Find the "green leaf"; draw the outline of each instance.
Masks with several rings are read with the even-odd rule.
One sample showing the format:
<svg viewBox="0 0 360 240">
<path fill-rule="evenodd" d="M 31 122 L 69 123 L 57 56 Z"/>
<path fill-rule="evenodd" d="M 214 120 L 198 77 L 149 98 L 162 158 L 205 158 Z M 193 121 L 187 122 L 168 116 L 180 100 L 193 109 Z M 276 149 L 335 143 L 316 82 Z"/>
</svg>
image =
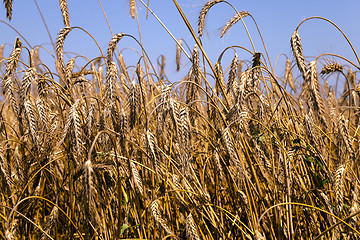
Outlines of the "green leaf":
<svg viewBox="0 0 360 240">
<path fill-rule="evenodd" d="M 330 182 L 329 179 L 324 179 L 323 181 L 322 179 L 323 185 L 325 185 L 325 184 Z"/>
<path fill-rule="evenodd" d="M 129 228 L 129 225 L 128 225 L 125 223 L 124 223 L 121 228 L 120 236 L 121 235 Z"/>
<path fill-rule="evenodd" d="M 306 156 L 305 159 L 305 161 L 312 163 L 313 161 L 313 160 L 311 156 Z"/>
<path fill-rule="evenodd" d="M 323 165 L 317 156 L 316 158 L 315 158 L 317 163 L 322 171 L 323 168 Z"/>
</svg>

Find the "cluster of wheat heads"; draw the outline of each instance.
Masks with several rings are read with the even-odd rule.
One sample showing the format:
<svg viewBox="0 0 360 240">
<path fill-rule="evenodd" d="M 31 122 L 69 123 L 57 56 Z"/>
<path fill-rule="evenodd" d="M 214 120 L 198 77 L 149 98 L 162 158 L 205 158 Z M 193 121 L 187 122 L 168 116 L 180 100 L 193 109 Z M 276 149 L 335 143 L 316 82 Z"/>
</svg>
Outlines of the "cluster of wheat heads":
<svg viewBox="0 0 360 240">
<path fill-rule="evenodd" d="M 156 72 L 142 45 L 138 45 L 143 54 L 135 64 L 126 63 L 122 55 L 120 39 L 133 37 L 122 33 L 114 35 L 109 42 L 106 54 L 92 60 L 83 66 L 76 65 L 77 56 L 65 62 L 63 45 L 67 37 L 81 28 L 70 27 L 66 1 L 60 1 L 65 27 L 59 31 L 56 44 L 56 72 L 52 72 L 40 59 L 39 48 L 29 49 L 17 38 L 10 56 L 3 56 L 4 44 L 0 49 L 0 64 L 2 86 L 0 126 L 0 235 L 2 239 L 242 239 L 359 239 L 359 111 L 360 98 L 359 81 L 354 70 L 360 66 L 350 62 L 352 68 L 333 61 L 324 63 L 321 71 L 316 70 L 327 56 L 321 56 L 309 62 L 303 55 L 298 27 L 291 37 L 292 60 L 287 57 L 284 76 L 277 76 L 267 63 L 263 54 L 232 45 L 223 51 L 234 54 L 230 66 L 222 64 L 222 53 L 212 69 L 203 61 L 204 49 L 196 44 L 192 51 L 188 73 L 180 82 L 169 82 L 164 71 L 165 58 L 161 57 L 158 63 L 160 71 Z M 228 3 L 221 0 L 212 0 L 204 5 L 200 13 L 197 39 L 201 37 L 204 26 L 204 19 L 210 9 L 219 3 Z M 346 82 L 341 95 L 326 83 L 335 73 Z M 246 17 L 253 19 L 249 12 L 238 12 L 225 26 L 222 35 L 233 25 Z M 179 68 L 183 48 L 178 40 L 177 58 Z M 131 15 L 136 14 L 135 1 L 131 1 Z"/>
</svg>

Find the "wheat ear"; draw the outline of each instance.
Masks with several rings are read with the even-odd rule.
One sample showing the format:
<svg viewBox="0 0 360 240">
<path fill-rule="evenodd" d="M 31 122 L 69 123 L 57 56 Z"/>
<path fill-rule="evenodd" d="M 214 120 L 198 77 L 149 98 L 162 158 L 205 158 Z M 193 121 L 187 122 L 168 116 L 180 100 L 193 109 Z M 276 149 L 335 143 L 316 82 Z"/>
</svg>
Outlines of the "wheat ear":
<svg viewBox="0 0 360 240">
<path fill-rule="evenodd" d="M 214 0 L 207 2 L 203 7 L 199 15 L 198 22 L 198 31 L 200 38 L 203 34 L 204 25 L 205 21 L 205 18 L 207 14 L 211 7 L 218 3 L 223 2 L 223 0 Z"/>
<path fill-rule="evenodd" d="M 200 240 L 200 238 L 196 228 L 195 222 L 193 218 L 191 212 L 186 219 L 185 222 L 186 236 L 188 240 Z"/>
<path fill-rule="evenodd" d="M 335 62 L 334 62 L 332 63 L 331 63 L 324 65 L 320 73 L 320 74 L 324 75 L 336 72 L 342 72 L 343 70 L 343 66 Z"/>
<path fill-rule="evenodd" d="M 6 16 L 9 20 L 10 21 L 12 17 L 12 0 L 3 0 L 3 1 L 5 4 L 6 12 Z"/>
<path fill-rule="evenodd" d="M 23 78 L 21 82 L 20 96 L 19 101 L 19 105 L 20 109 L 19 113 L 21 114 L 23 107 L 25 99 L 29 92 L 32 81 L 33 82 L 35 74 L 35 69 L 33 68 L 28 68 L 25 72 Z"/>
<path fill-rule="evenodd" d="M 108 63 L 112 62 L 112 56 L 115 49 L 116 45 L 121 39 L 124 35 L 123 33 L 119 33 L 115 35 L 114 35 L 110 41 L 108 45 L 107 55 L 107 59 Z"/>
<path fill-rule="evenodd" d="M 223 28 L 220 34 L 220 37 L 223 37 L 230 28 L 236 23 L 243 18 L 250 15 L 249 12 L 245 11 L 240 11 L 242 12 L 239 12 L 228 21 L 227 23 Z"/>
<path fill-rule="evenodd" d="M 304 58 L 302 50 L 302 46 L 300 37 L 297 29 L 292 35 L 291 40 L 291 46 L 293 54 L 296 60 L 297 65 L 304 79 L 306 79 L 307 69 Z"/>
<path fill-rule="evenodd" d="M 66 65 L 65 70 L 65 81 L 68 86 L 70 86 L 72 78 L 72 73 L 74 68 L 75 62 L 75 58 L 73 58 L 69 60 Z"/>
<path fill-rule="evenodd" d="M 130 0 L 130 13 L 132 18 L 134 19 L 135 17 L 136 5 L 136 1 L 134 0 Z"/>
<path fill-rule="evenodd" d="M 7 63 L 6 69 L 4 77 L 4 91 L 9 99 L 10 104 L 16 114 L 17 116 L 19 112 L 19 111 L 17 102 L 15 96 L 14 81 L 13 83 L 12 74 L 15 72 L 21 52 L 21 48 L 22 44 L 19 38 L 16 38 L 13 51 L 12 51 L 9 59 Z"/>
<path fill-rule="evenodd" d="M 65 71 L 65 65 L 63 55 L 63 48 L 64 42 L 68 34 L 70 33 L 71 29 L 70 27 L 66 27 L 62 29 L 59 31 L 56 44 L 56 52 L 58 63 L 60 65 L 59 74 L 60 72 L 63 78 Z"/>
<path fill-rule="evenodd" d="M 128 96 L 128 101 L 130 109 L 129 116 L 129 124 L 131 130 L 135 125 L 137 115 L 139 107 L 140 99 L 140 93 L 138 88 L 135 82 L 135 80 L 134 79 L 131 83 Z"/>
<path fill-rule="evenodd" d="M 227 87 L 226 85 L 227 94 L 231 91 L 233 91 L 234 87 L 233 89 L 234 84 L 237 84 L 236 77 L 239 63 L 238 62 L 238 57 L 236 53 L 237 52 L 235 52 L 233 60 L 232 60 L 228 77 Z"/>
<path fill-rule="evenodd" d="M 38 142 L 37 129 L 37 124 L 36 122 L 34 110 L 32 105 L 29 99 L 26 99 L 24 103 L 25 110 L 25 114 L 27 118 L 29 124 L 31 136 L 36 147 Z"/>
<path fill-rule="evenodd" d="M 309 78 L 308 82 L 310 82 L 310 87 L 312 92 L 311 97 L 312 95 L 312 101 L 314 109 L 314 112 L 316 112 L 318 117 L 324 125 L 326 121 L 324 117 L 326 115 L 325 112 L 323 100 L 320 94 L 319 88 L 319 84 L 317 70 L 317 66 L 316 61 L 311 61 L 309 64 L 309 68 L 307 77 Z"/>
<path fill-rule="evenodd" d="M 343 208 L 344 189 L 344 179 L 346 166 L 345 164 L 341 164 L 337 169 L 335 175 L 335 184 L 334 182 L 335 198 L 337 214 L 340 216 Z"/>
<path fill-rule="evenodd" d="M 113 102 L 115 101 L 115 83 L 117 76 L 117 67 L 115 63 L 116 62 L 109 62 L 108 65 L 106 75 L 106 86 L 105 90 L 106 92 L 105 96 L 108 101 Z"/>
<path fill-rule="evenodd" d="M 182 39 L 180 39 L 179 38 L 178 43 L 176 47 L 176 71 L 180 71 L 181 61 L 181 54 L 182 50 L 181 49 L 182 43 Z"/>
<path fill-rule="evenodd" d="M 63 21 L 66 27 L 70 27 L 70 24 L 69 15 L 67 1 L 65 0 L 59 0 L 59 5 L 62 13 L 63 19 Z"/>
<path fill-rule="evenodd" d="M 167 234 L 171 235 L 175 235 L 174 234 L 169 227 L 166 221 L 163 217 L 159 209 L 159 204 L 158 200 L 154 200 L 150 206 L 150 209 L 153 216 L 156 222 L 160 224 L 167 233 Z"/>
<path fill-rule="evenodd" d="M 225 145 L 232 160 L 235 164 L 235 165 L 238 169 L 240 180 L 243 180 L 245 176 L 244 177 L 245 170 L 242 164 L 237 155 L 235 147 L 231 138 L 230 132 L 229 128 L 226 128 L 223 134 L 223 139 L 225 143 Z"/>
<path fill-rule="evenodd" d="M 156 146 L 155 139 L 154 135 L 148 130 L 146 134 L 148 147 L 153 163 L 154 169 L 156 173 L 156 176 L 158 176 L 159 167 L 159 163 L 158 154 Z"/>
<path fill-rule="evenodd" d="M 215 81 L 215 88 L 218 93 L 219 91 L 219 89 L 223 88 L 224 90 L 225 86 L 225 83 L 222 67 L 219 61 L 217 62 L 216 62 L 215 66 L 214 66 L 216 74 L 218 78 L 218 81 Z M 220 83 L 223 86 L 219 86 Z"/>
<path fill-rule="evenodd" d="M 140 194 L 142 195 L 144 194 L 142 181 L 136 166 L 131 160 L 130 162 L 130 166 L 132 174 L 134 181 L 135 184 Z"/>
</svg>

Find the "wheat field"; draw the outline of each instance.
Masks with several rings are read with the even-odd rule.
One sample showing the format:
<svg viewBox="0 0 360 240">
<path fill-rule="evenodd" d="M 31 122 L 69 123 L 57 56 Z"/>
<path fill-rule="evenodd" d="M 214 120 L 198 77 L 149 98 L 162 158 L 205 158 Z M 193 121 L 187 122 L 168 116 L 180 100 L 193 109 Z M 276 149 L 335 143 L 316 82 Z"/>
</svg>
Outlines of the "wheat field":
<svg viewBox="0 0 360 240">
<path fill-rule="evenodd" d="M 8 240 L 17 239 L 192 239 L 256 239 L 360 239 L 359 212 L 359 151 L 360 85 L 357 72 L 360 68 L 360 61 L 351 43 L 344 34 L 358 61 L 353 62 L 339 55 L 324 54 L 314 57 L 304 57 L 299 26 L 314 19 L 327 22 L 336 31 L 341 31 L 335 23 L 320 17 L 307 18 L 297 26 L 289 38 L 292 56 L 286 56 L 285 74 L 277 75 L 273 69 L 264 44 L 265 52 L 256 52 L 240 46 L 228 46 L 217 59 L 209 59 L 201 42 L 207 13 L 226 1 L 214 0 L 205 3 L 200 12 L 197 27 L 190 24 L 176 0 L 174 2 L 196 44 L 189 50 L 182 39 L 175 39 L 177 47 L 174 51 L 178 70 L 186 68 L 187 73 L 181 81 L 171 82 L 166 78 L 164 57 L 152 63 L 140 41 L 127 33 L 115 33 L 102 54 L 79 67 L 77 56 L 66 61 L 64 45 L 69 33 L 78 27 L 71 25 L 66 0 L 58 0 L 65 27 L 58 31 L 54 49 L 56 60 L 53 66 L 46 65 L 39 56 L 39 48 L 28 48 L 21 38 L 16 38 L 10 55 L 4 57 L 5 42 L 0 47 L 1 110 L 0 123 L 0 238 Z M 133 38 L 141 55 L 137 62 L 126 62 L 121 50 L 123 38 Z M 236 10 L 236 14 L 224 24 L 220 37 L 236 24 L 257 23 L 250 12 Z M 342 79 L 345 83 L 339 94 L 330 83 L 334 76 Z M 138 4 L 146 4 L 142 1 L 129 0 L 131 18 L 136 17 Z M 12 17 L 12 0 L 4 0 L 8 20 Z M 222 62 L 225 52 L 232 56 L 229 66 Z"/>
</svg>

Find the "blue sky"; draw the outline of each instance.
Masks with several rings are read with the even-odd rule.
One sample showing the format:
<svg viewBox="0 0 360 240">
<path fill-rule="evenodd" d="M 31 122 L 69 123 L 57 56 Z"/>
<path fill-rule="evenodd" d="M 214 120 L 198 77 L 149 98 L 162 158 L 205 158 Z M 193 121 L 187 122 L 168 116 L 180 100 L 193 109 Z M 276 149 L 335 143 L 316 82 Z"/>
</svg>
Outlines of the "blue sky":
<svg viewBox="0 0 360 240">
<path fill-rule="evenodd" d="M 360 3 L 354 0 L 341 2 L 330 0 L 296 1 L 244 1 L 228 0 L 240 11 L 248 11 L 256 20 L 264 39 L 273 65 L 278 55 L 285 54 L 291 57 L 290 44 L 290 38 L 297 25 L 304 19 L 311 16 L 320 16 L 330 19 L 344 31 L 354 46 L 356 50 L 360 50 L 360 37 L 359 16 Z M 184 55 L 182 61 L 184 71 L 176 74 L 175 53 L 175 43 L 150 13 L 146 20 L 146 8 L 137 0 L 138 13 L 143 44 L 153 63 L 156 64 L 156 60 L 162 53 L 166 58 L 166 72 L 170 81 L 180 81 L 189 65 Z M 202 39 L 205 50 L 214 64 L 221 51 L 230 45 L 238 45 L 251 49 L 244 27 L 239 21 L 223 38 L 219 38 L 220 29 L 235 13 L 233 9 L 223 2 L 212 8 L 206 18 L 204 35 Z M 346 41 L 338 31 L 328 23 L 318 20 L 312 20 L 302 25 L 299 32 L 303 45 L 305 56 L 316 56 L 322 53 L 330 52 L 338 54 L 355 61 L 355 57 Z M 35 4 L 32 0 L 23 1 L 17 0 L 13 2 L 13 18 L 10 23 L 5 17 L 5 9 L 3 3 L 0 9 L 0 19 L 10 24 L 20 32 L 33 46 L 40 45 L 54 52 L 50 40 Z M 105 53 L 111 34 L 98 0 L 68 0 L 71 26 L 79 26 L 91 33 Z M 139 35 L 136 20 L 132 19 L 129 12 L 129 0 L 102 0 L 103 7 L 107 15 L 114 34 L 122 32 L 132 35 L 139 39 Z M 177 38 L 183 38 L 192 49 L 194 42 L 171 0 L 150 0 L 150 7 Z M 100 53 L 94 42 L 84 33 L 77 29 L 69 34 L 64 46 L 65 51 L 84 55 L 90 59 L 97 57 Z M 58 4 L 58 0 L 37 0 L 54 42 L 58 32 L 63 26 L 62 16 Z M 194 28 L 197 29 L 197 20 L 199 12 L 206 1 L 202 0 L 178 0 L 180 5 Z M 141 50 L 132 39 L 123 39 L 118 45 L 120 49 L 129 48 L 122 51 L 128 65 L 136 65 L 138 58 L 137 53 L 131 49 Z M 1 22 L 0 27 L 0 44 L 9 43 L 5 51 L 5 56 L 10 53 L 15 38 L 18 34 Z M 257 51 L 264 52 L 254 24 L 250 18 L 243 19 L 249 30 Z M 284 69 L 285 58 L 280 57 L 276 67 L 276 71 L 280 76 Z M 240 59 L 251 59 L 248 53 L 239 50 L 238 54 Z M 49 65 L 54 65 L 49 54 L 42 50 L 41 57 L 50 61 Z M 229 63 L 232 53 L 228 52 L 229 58 L 224 58 L 224 63 Z M 68 57 L 74 56 L 70 53 Z"/>
</svg>

